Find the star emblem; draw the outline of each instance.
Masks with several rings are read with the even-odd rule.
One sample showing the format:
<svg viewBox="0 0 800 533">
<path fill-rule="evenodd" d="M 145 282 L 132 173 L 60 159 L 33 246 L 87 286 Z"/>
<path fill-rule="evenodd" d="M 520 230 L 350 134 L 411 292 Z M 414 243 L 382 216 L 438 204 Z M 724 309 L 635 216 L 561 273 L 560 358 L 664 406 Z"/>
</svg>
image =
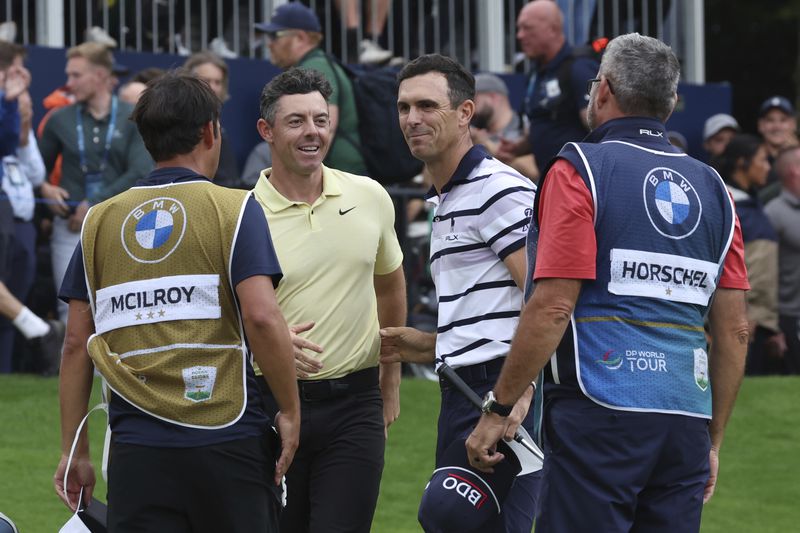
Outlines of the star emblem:
<svg viewBox="0 0 800 533">
<path fill-rule="evenodd" d="M 141 313 L 137 313 L 136 316 L 136 320 L 141 320 L 142 318 L 142 317 Z"/>
<path fill-rule="evenodd" d="M 154 314 L 151 310 L 149 313 L 148 311 L 147 318 L 150 319 L 154 318 Z"/>
<path fill-rule="evenodd" d="M 670 288 L 666 288 L 665 293 L 666 291 L 666 295 L 668 295 L 668 296 L 672 294 L 672 290 Z"/>
<path fill-rule="evenodd" d="M 163 317 L 165 314 L 165 309 L 164 311 L 163 309 L 159 311 L 159 317 Z"/>
</svg>

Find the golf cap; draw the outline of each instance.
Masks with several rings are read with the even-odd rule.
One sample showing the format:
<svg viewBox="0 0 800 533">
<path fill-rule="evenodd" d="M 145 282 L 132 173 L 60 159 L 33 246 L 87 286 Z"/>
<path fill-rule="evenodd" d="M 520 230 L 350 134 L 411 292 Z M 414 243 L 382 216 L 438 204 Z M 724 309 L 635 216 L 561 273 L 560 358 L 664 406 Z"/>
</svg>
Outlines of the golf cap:
<svg viewBox="0 0 800 533">
<path fill-rule="evenodd" d="M 710 138 L 718 133 L 722 130 L 728 128 L 732 129 L 736 131 L 740 131 L 740 127 L 735 118 L 730 115 L 723 113 L 719 113 L 708 118 L 705 122 L 703 133 L 703 141 L 706 141 Z"/>
<path fill-rule="evenodd" d="M 483 73 L 475 75 L 475 93 L 499 93 L 508 96 L 508 89 L 504 81 L 496 75 L 488 73 Z"/>
<path fill-rule="evenodd" d="M 780 96 L 774 96 L 765 100 L 761 105 L 759 111 L 759 119 L 765 115 L 772 109 L 778 109 L 788 115 L 793 116 L 795 115 L 795 108 L 787 98 Z"/>
<path fill-rule="evenodd" d="M 0 533 L 19 533 L 14 523 L 6 516 L 2 513 L 0 513 Z"/>
<path fill-rule="evenodd" d="M 520 471 L 520 463 L 515 453 L 502 441 L 498 443 L 498 451 L 504 455 L 505 459 L 495 466 L 492 475 L 474 469 L 470 466 L 467 458 L 464 439 L 459 439 L 452 443 L 445 451 L 440 462 L 443 465 L 435 470 L 422 496 L 418 514 L 418 519 L 426 533 L 450 533 L 476 531 L 481 531 L 483 526 L 501 511 L 502 505 L 512 486 L 515 478 Z"/>
<path fill-rule="evenodd" d="M 308 7 L 298 2 L 294 1 L 283 4 L 276 8 L 269 22 L 255 24 L 254 28 L 258 31 L 266 33 L 274 33 L 279 31 L 292 29 L 309 31 L 314 32 L 321 32 L 321 24 L 316 14 Z"/>
</svg>

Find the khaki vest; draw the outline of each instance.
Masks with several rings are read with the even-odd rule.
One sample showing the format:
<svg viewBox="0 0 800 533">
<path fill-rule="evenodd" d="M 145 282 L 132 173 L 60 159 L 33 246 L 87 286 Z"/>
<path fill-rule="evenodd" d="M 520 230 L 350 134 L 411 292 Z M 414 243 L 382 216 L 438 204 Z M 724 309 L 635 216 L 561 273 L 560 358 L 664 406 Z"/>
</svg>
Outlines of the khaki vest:
<svg viewBox="0 0 800 533">
<path fill-rule="evenodd" d="M 93 207 L 87 215 L 81 237 L 87 285 L 94 315 L 95 333 L 88 341 L 88 354 L 113 391 L 143 411 L 163 420 L 183 426 L 214 429 L 231 425 L 241 417 L 246 403 L 245 381 L 246 353 L 242 324 L 230 282 L 230 268 L 232 248 L 249 192 L 221 188 L 203 180 L 155 187 L 137 187 Z"/>
</svg>

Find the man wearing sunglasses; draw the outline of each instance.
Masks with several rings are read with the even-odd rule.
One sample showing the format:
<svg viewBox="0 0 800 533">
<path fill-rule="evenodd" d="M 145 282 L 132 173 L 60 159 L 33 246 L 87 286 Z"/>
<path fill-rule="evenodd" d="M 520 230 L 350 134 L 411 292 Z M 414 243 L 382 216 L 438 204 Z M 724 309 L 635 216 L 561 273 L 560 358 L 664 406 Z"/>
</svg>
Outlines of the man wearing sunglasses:
<svg viewBox="0 0 800 533">
<path fill-rule="evenodd" d="M 540 184 L 531 226 L 539 224 L 538 254 L 528 273 L 537 284 L 522 316 L 494 392 L 497 402 L 512 406 L 540 370 L 544 369 L 544 467 L 536 522 L 537 532 L 603 531 L 698 532 L 702 506 L 714 493 L 719 465 L 719 451 L 743 374 L 748 338 L 744 293 L 748 286 L 740 227 L 723 181 L 714 170 L 668 144 L 665 123 L 676 105 L 680 67 L 673 51 L 661 41 L 634 33 L 617 37 L 608 44 L 597 76 L 591 82 L 587 119 L 593 130 L 582 143 L 567 143 Z M 506 430 L 508 419 L 487 413 L 466 442 L 471 465 L 485 471 L 502 459 L 495 446 Z M 709 349 L 703 325 L 708 315 L 712 341 Z"/>
</svg>

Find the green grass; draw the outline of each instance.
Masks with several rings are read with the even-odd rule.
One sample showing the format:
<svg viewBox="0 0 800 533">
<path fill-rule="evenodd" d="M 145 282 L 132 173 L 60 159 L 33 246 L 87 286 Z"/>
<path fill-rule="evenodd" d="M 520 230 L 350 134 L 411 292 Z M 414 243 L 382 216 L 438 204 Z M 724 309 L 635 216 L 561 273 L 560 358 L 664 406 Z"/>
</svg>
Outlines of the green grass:
<svg viewBox="0 0 800 533">
<path fill-rule="evenodd" d="M 796 530 L 797 504 L 800 499 L 800 485 L 794 479 L 800 470 L 800 456 L 797 452 L 800 437 L 799 378 L 748 378 L 742 388 L 722 451 L 720 482 L 717 493 L 704 511 L 702 533 L 739 531 L 782 532 Z M 22 533 L 56 532 L 70 515 L 52 489 L 52 475 L 61 453 L 56 379 L 27 376 L 0 376 L 0 495 L 0 511 L 13 518 Z M 436 419 L 439 407 L 438 386 L 434 383 L 408 379 L 403 381 L 401 418 L 390 430 L 383 481 L 373 531 L 396 533 L 421 531 L 415 519 L 419 497 L 433 467 Z M 103 414 L 93 414 L 90 425 L 94 459 L 98 474 L 103 434 Z M 104 500 L 105 488 L 101 480 L 95 494 Z"/>
</svg>

